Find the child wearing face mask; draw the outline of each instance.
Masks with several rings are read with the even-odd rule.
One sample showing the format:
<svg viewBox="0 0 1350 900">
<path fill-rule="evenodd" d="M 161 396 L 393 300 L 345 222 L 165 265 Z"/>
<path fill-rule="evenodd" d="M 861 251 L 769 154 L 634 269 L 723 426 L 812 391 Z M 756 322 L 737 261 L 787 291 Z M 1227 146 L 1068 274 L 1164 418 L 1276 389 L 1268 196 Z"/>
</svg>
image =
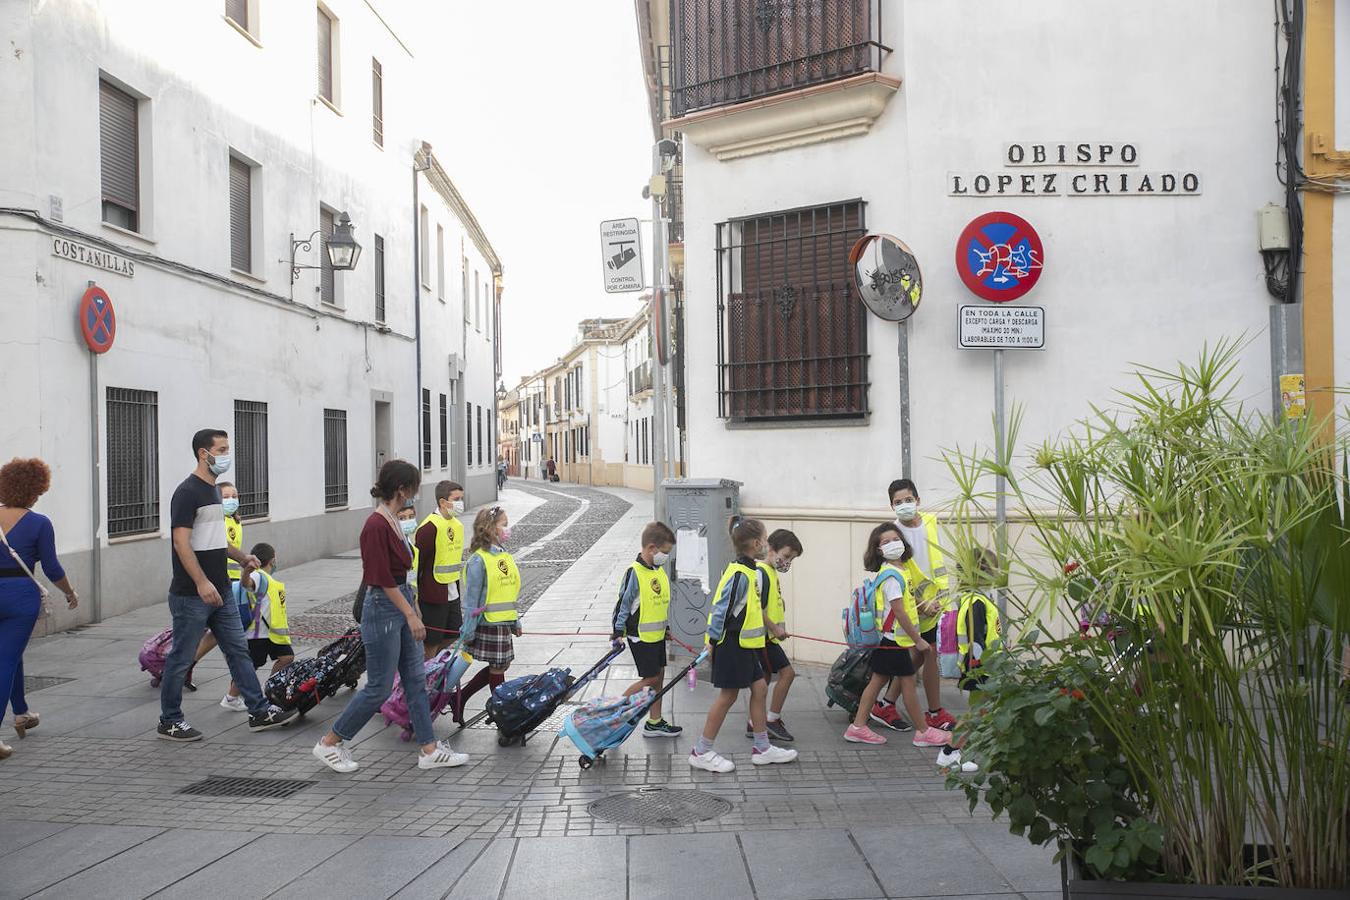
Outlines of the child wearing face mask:
<svg viewBox="0 0 1350 900">
<path fill-rule="evenodd" d="M 721 691 L 711 705 L 702 731 L 689 756 L 690 767 L 716 773 L 728 773 L 735 769 L 734 763 L 717 753 L 713 742 L 742 689 L 750 688 L 750 714 L 753 740 L 752 763 L 758 766 L 796 761 L 797 751 L 770 744 L 766 724 L 766 702 L 767 688 L 761 655 L 767 631 L 760 594 L 758 561 L 766 558 L 768 547 L 766 528 L 758 520 L 734 517 L 730 521 L 730 535 L 737 557 L 724 571 L 713 599 L 705 642 L 712 652 L 712 684 Z"/>
<path fill-rule="evenodd" d="M 670 583 L 663 567 L 668 561 L 675 542 L 675 535 L 663 522 L 652 522 L 645 527 L 641 536 L 641 551 L 624 576 L 613 615 L 612 638 L 616 642 L 626 637 L 640 679 L 625 690 L 623 697 L 631 696 L 646 687 L 656 691 L 662 686 L 667 659 L 665 642 L 669 640 L 668 611 L 670 600 Z M 662 715 L 661 700 L 659 696 L 650 709 L 641 733 L 648 738 L 676 737 L 683 729 L 666 721 Z"/>
<path fill-rule="evenodd" d="M 240 505 L 239 492 L 233 483 L 226 481 L 217 481 L 222 499 L 222 506 L 226 528 L 226 536 L 229 546 L 237 550 L 242 550 L 242 525 L 239 514 Z M 208 630 L 202 637 L 195 655 L 193 666 L 218 645 L 213 633 Z M 227 556 L 227 575 L 231 583 L 232 593 L 238 593 L 242 572 L 241 564 Z M 184 684 L 185 689 L 194 692 L 198 689 L 193 681 L 193 669 L 190 668 Z"/>
<path fill-rule="evenodd" d="M 425 517 L 415 530 L 414 571 L 416 576 L 418 605 L 427 628 L 424 650 L 427 660 L 452 643 L 462 626 L 460 590 L 464 549 L 464 526 L 456 515 L 464 510 L 464 490 L 458 483 L 446 480 L 435 486 L 436 511 Z"/>
<path fill-rule="evenodd" d="M 802 555 L 803 549 L 799 540 L 791 530 L 777 529 L 768 536 L 768 550 L 766 558 L 757 562 L 760 595 L 767 632 L 767 642 L 763 652 L 766 682 L 776 680 L 767 714 L 767 730 L 770 737 L 787 743 L 795 740 L 782 719 L 782 711 L 796 673 L 780 643 L 789 637 L 785 627 L 785 606 L 781 592 L 780 575 L 788 573 L 793 561 Z M 747 721 L 746 738 L 753 738 L 752 724 Z"/>
<path fill-rule="evenodd" d="M 505 681 L 505 673 L 514 657 L 513 638 L 522 634 L 516 602 L 521 589 L 521 578 L 513 556 L 503 548 L 510 538 L 509 517 L 501 506 L 493 506 L 479 511 L 474 521 L 470 548 L 471 554 L 465 567 L 463 601 L 465 613 L 462 633 L 468 640 L 465 650 L 475 659 L 487 663 L 467 684 L 458 688 L 451 703 L 452 719 L 462 726 L 464 709 L 470 697 L 486 685 L 494 689 Z"/>
<path fill-rule="evenodd" d="M 884 615 L 881 641 L 870 657 L 873 674 L 861 697 L 854 721 L 845 731 L 844 739 L 849 742 L 877 745 L 886 743 L 886 738 L 870 729 L 867 723 L 873 703 L 892 678 L 897 680 L 906 710 L 914 723 L 922 722 L 914 681 L 915 665 L 910 651 L 927 652 L 931 647 L 918 629 L 918 608 L 904 568 L 912 556 L 912 549 L 897 526 L 891 522 L 875 526 L 870 535 L 864 555 L 864 567 L 868 572 L 894 573 L 877 587 L 875 600 L 878 617 Z M 912 744 L 918 747 L 940 747 L 948 744 L 949 733 L 930 727 L 925 727 L 915 733 Z"/>
</svg>

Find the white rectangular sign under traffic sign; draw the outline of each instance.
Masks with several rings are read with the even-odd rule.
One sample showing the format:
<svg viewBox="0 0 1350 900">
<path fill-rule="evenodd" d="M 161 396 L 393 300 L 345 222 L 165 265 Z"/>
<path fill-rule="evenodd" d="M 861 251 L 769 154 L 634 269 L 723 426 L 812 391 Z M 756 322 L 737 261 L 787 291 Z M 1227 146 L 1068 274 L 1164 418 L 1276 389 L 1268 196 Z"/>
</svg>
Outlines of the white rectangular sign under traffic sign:
<svg viewBox="0 0 1350 900">
<path fill-rule="evenodd" d="M 1045 345 L 1044 307 L 1005 305 L 964 305 L 959 308 L 959 347 L 966 349 L 1043 349 Z"/>
<path fill-rule="evenodd" d="M 601 226 L 602 259 L 605 291 L 609 293 L 636 292 L 643 290 L 643 261 L 638 218 L 602 221 Z"/>
</svg>

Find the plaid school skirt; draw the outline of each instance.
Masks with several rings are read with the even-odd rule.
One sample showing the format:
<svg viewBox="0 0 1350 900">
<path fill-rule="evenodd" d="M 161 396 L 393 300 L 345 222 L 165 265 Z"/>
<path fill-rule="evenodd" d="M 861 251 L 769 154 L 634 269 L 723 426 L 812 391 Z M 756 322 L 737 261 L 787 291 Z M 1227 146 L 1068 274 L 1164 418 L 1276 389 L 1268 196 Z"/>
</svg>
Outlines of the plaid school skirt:
<svg viewBox="0 0 1350 900">
<path fill-rule="evenodd" d="M 513 661 L 514 653 L 512 623 L 492 623 L 480 622 L 471 641 L 467 645 L 466 649 L 475 661 L 485 663 L 494 668 L 503 668 Z"/>
</svg>

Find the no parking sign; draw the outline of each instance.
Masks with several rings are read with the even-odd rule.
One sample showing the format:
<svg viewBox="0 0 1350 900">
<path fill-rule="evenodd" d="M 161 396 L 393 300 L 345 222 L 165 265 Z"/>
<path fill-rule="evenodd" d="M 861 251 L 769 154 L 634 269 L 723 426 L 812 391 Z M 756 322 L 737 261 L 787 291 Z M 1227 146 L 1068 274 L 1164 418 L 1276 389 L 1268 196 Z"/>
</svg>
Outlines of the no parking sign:
<svg viewBox="0 0 1350 900">
<path fill-rule="evenodd" d="M 956 268 L 963 282 L 972 293 L 983 299 L 994 302 L 1009 302 L 1022 297 L 1036 284 L 1044 267 L 1045 255 L 1041 239 L 1033 227 L 1021 217 L 1005 212 L 992 212 L 980 216 L 969 223 L 958 238 L 955 255 Z"/>
<path fill-rule="evenodd" d="M 78 319 L 82 335 L 90 350 L 97 355 L 107 352 L 114 343 L 116 332 L 116 317 L 112 302 L 108 294 L 100 287 L 91 283 L 79 302 Z"/>
</svg>

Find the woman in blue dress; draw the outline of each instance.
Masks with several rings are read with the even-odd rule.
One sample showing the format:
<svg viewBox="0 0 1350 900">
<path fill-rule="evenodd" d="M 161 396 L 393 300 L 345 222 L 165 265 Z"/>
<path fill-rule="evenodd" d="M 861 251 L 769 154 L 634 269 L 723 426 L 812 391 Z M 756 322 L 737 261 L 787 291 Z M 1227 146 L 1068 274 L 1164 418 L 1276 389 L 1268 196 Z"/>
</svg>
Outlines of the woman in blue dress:
<svg viewBox="0 0 1350 900">
<path fill-rule="evenodd" d="M 50 485 L 50 469 L 41 459 L 15 459 L 0 468 L 0 528 L 9 547 L 0 544 L 0 719 L 8 706 L 12 708 L 15 733 L 21 738 L 39 723 L 38 714 L 29 711 L 24 695 L 22 656 L 40 613 L 42 604 L 41 589 L 31 576 L 40 562 L 43 575 L 63 592 L 71 609 L 78 605 L 78 596 L 69 582 L 56 556 L 53 524 L 47 517 L 30 509 Z M 0 760 L 11 756 L 12 748 L 0 740 Z"/>
</svg>

